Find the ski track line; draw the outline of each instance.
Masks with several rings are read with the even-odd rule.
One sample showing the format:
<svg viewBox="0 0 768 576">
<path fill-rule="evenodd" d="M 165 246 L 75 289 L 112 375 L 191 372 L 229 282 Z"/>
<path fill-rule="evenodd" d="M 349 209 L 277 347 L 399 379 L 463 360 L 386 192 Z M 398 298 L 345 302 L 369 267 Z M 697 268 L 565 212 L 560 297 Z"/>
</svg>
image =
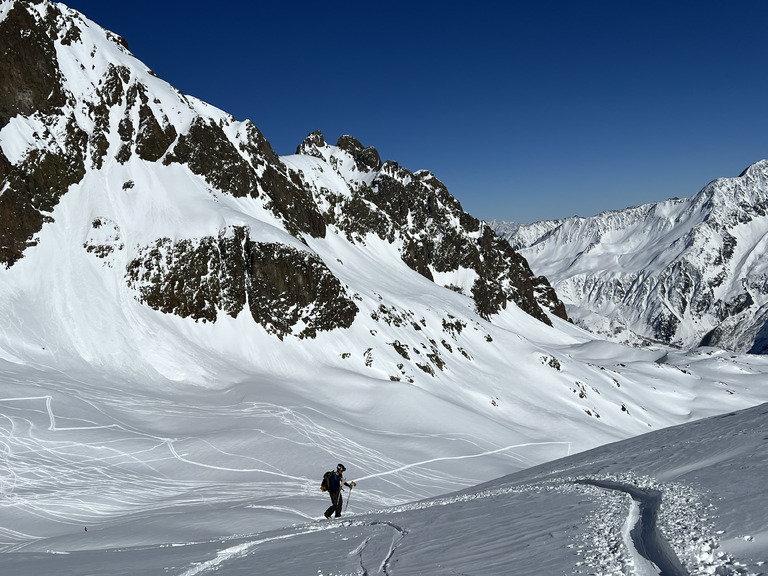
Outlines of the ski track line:
<svg viewBox="0 0 768 576">
<path fill-rule="evenodd" d="M 389 576 L 389 563 L 401 541 L 404 539 L 408 532 L 407 530 L 390 522 L 384 521 L 375 521 L 368 523 L 361 523 L 355 525 L 372 527 L 381 526 L 389 526 L 394 532 L 389 548 L 379 565 L 376 573 L 382 573 L 386 576 Z M 368 576 L 370 572 L 365 564 L 363 556 L 368 545 L 377 535 L 372 535 L 365 538 L 365 540 L 349 553 L 348 556 L 353 556 L 357 555 L 363 576 Z"/>
<path fill-rule="evenodd" d="M 57 427 L 56 423 L 56 419 L 52 408 L 53 396 L 49 395 L 44 396 L 28 397 L 22 397 L 0 398 L 0 402 L 11 402 L 37 400 L 45 400 L 45 404 L 50 423 L 48 429 L 51 431 L 66 431 L 85 430 L 111 428 L 120 428 L 117 424 L 103 425 L 99 425 L 76 427 Z"/>
<path fill-rule="evenodd" d="M 369 536 L 360 544 L 354 549 L 348 553 L 348 556 L 358 556 L 358 559 L 362 573 L 362 576 L 368 576 L 368 571 L 365 567 L 363 560 L 363 553 L 368 544 L 374 536 Z"/>
<path fill-rule="evenodd" d="M 629 512 L 621 529 L 622 539 L 629 552 L 634 572 L 636 576 L 658 576 L 659 570 L 654 564 L 639 553 L 632 539 L 632 531 L 641 519 L 640 504 L 628 495 L 631 500 L 629 507 Z"/>
<path fill-rule="evenodd" d="M 246 542 L 218 551 L 215 558 L 194 565 L 177 576 L 195 576 L 210 571 L 215 571 L 219 569 L 220 565 L 231 560 L 241 558 L 247 556 L 252 549 L 261 544 L 280 540 L 284 540 L 313 533 L 323 529 L 324 528 L 315 528 L 292 533 Z"/>
<path fill-rule="evenodd" d="M 633 560 L 639 560 L 635 565 L 639 570 L 636 576 L 691 576 L 677 557 L 671 546 L 661 533 L 657 524 L 657 518 L 662 499 L 662 493 L 654 489 L 645 489 L 629 484 L 605 480 L 584 479 L 574 481 L 577 483 L 595 486 L 599 488 L 624 492 L 630 495 L 633 500 L 625 526 L 628 530 L 632 546 L 628 546 Z M 635 515 L 635 522 L 632 527 L 626 526 Z M 632 552 L 634 549 L 641 558 L 637 558 Z M 625 528 L 621 528 L 624 535 Z"/>
<path fill-rule="evenodd" d="M 289 478 L 293 480 L 298 480 L 304 482 L 311 482 L 306 478 L 289 476 L 277 471 L 273 471 L 256 468 L 251 469 L 247 468 L 232 468 L 207 464 L 187 459 L 184 455 L 179 455 L 170 439 L 166 443 L 170 451 L 175 458 L 180 461 L 188 464 L 204 468 L 230 472 L 255 473 L 261 473 L 274 475 L 283 478 Z M 197 440 L 210 444 L 203 440 L 198 438 Z M 224 453 L 216 448 L 212 447 L 218 451 Z"/>
<path fill-rule="evenodd" d="M 407 464 L 392 470 L 372 474 L 358 478 L 358 480 L 365 480 L 376 477 L 384 476 L 400 472 L 415 467 L 441 461 L 462 460 L 481 457 L 506 451 L 513 449 L 532 446 L 553 445 L 568 445 L 568 454 L 570 454 L 571 442 L 533 442 L 513 445 L 493 450 L 486 451 L 479 453 L 461 456 L 439 457 L 418 462 Z"/>
<path fill-rule="evenodd" d="M 392 542 L 387 554 L 380 564 L 378 571 L 383 572 L 385 576 L 389 576 L 389 563 L 396 549 L 407 534 L 407 530 L 389 522 L 374 521 L 370 524 L 371 526 L 384 525 L 391 527 L 394 531 Z"/>
<path fill-rule="evenodd" d="M 363 527 L 372 527 L 383 526 L 390 527 L 393 531 L 392 541 L 386 554 L 380 563 L 377 572 L 389 576 L 389 563 L 397 548 L 409 531 L 388 521 L 361 522 L 357 521 L 348 522 L 343 521 L 323 525 L 315 524 L 310 528 L 287 534 L 259 539 L 235 545 L 216 552 L 216 556 L 209 560 L 194 564 L 177 576 L 198 576 L 205 573 L 218 571 L 224 563 L 245 557 L 252 553 L 253 549 L 263 544 L 311 534 L 326 530 L 352 526 Z M 358 555 L 361 568 L 364 574 L 370 574 L 363 562 L 363 553 L 369 543 L 376 535 L 368 537 L 347 555 Z"/>
</svg>

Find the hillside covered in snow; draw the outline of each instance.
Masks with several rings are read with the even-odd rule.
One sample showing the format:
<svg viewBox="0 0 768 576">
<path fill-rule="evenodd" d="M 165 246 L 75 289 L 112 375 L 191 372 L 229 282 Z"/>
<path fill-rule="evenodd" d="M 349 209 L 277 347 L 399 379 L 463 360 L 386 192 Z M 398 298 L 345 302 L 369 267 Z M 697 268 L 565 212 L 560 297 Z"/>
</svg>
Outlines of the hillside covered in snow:
<svg viewBox="0 0 768 576">
<path fill-rule="evenodd" d="M 603 337 L 624 342 L 656 341 L 689 348 L 701 345 L 713 345 L 732 350 L 762 354 L 768 349 L 768 338 L 765 327 L 768 320 L 768 266 L 764 257 L 768 232 L 768 160 L 749 166 L 739 177 L 714 180 L 694 196 L 603 213 L 590 218 L 576 217 L 521 226 L 495 222 L 492 226 L 529 260 L 533 269 L 550 280 L 576 323 Z"/>
<path fill-rule="evenodd" d="M 768 467 L 768 404 L 757 407 L 654 432 L 572 456 L 440 497 L 362 512 L 356 502 L 372 478 L 360 478 L 358 486 L 344 494 L 349 507 L 340 520 L 304 519 L 273 530 L 263 530 L 259 506 L 247 508 L 250 522 L 241 533 L 227 537 L 203 536 L 187 539 L 178 529 L 168 533 L 163 508 L 147 511 L 134 521 L 79 528 L 2 554 L 4 575 L 57 574 L 61 576 L 159 574 L 179 576 L 262 574 L 266 575 L 305 574 L 332 576 L 371 574 L 431 575 L 458 574 L 519 574 L 548 576 L 554 574 L 759 576 L 768 564 L 768 492 L 764 480 Z M 207 502 L 208 515 L 228 524 L 239 508 L 227 501 Z M 205 520 L 190 508 L 191 502 L 176 501 L 175 513 L 191 530 Z M 136 541 L 165 543 L 128 545 Z"/>
<path fill-rule="evenodd" d="M 768 401 L 768 359 L 709 348 L 685 354 L 661 345 L 636 349 L 604 341 L 568 322 L 564 305 L 548 281 L 488 226 L 465 212 L 433 173 L 406 169 L 348 135 L 331 146 L 319 132 L 310 133 L 293 156 L 278 157 L 258 129 L 173 88 L 132 56 L 125 41 L 63 5 L 41 0 L 1 0 L 0 11 L 0 155 L 0 552 L 17 574 L 94 561 L 104 568 L 104 550 L 132 549 L 126 564 L 110 563 L 107 574 L 129 573 L 145 549 L 148 570 L 192 575 L 219 569 L 215 559 L 233 557 L 212 543 L 274 529 L 274 541 L 294 542 L 295 528 L 318 517 L 328 504 L 318 485 L 324 471 L 343 461 L 359 484 L 348 507 L 356 515 L 446 494 L 611 442 Z M 361 573 L 317 565 L 311 572 Z M 251 550 L 253 539 L 232 544 L 238 550 Z M 442 552 L 424 557 L 438 563 Z"/>
</svg>

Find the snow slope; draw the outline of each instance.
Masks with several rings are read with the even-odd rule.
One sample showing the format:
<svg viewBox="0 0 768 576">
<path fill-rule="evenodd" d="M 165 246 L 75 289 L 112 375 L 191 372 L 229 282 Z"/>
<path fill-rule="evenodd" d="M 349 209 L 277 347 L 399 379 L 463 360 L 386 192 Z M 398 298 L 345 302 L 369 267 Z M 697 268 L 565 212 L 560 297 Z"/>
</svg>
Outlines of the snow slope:
<svg viewBox="0 0 768 576">
<path fill-rule="evenodd" d="M 165 544 L 133 547 L 118 543 L 99 550 L 109 537 L 99 528 L 79 529 L 37 545 L 39 551 L 13 551 L 3 554 L 4 575 L 55 573 L 64 576 L 85 574 L 171 574 L 176 575 L 305 574 L 329 576 L 373 574 L 515 574 L 538 575 L 567 574 L 630 575 L 682 574 L 763 575 L 768 558 L 768 493 L 764 481 L 768 466 L 767 424 L 768 404 L 746 410 L 659 431 L 541 465 L 479 486 L 437 498 L 362 513 L 356 504 L 370 482 L 363 477 L 348 496 L 349 510 L 340 520 L 309 519 L 275 530 L 260 530 L 260 509 L 249 509 L 251 526 L 241 534 L 230 537 L 183 539 L 176 533 L 161 533 Z M 163 530 L 155 515 L 147 514 L 137 523 L 119 527 L 125 542 Z M 661 506 L 656 519 L 649 517 L 624 490 L 655 495 Z M 208 508 L 227 524 L 238 512 L 229 502 L 210 502 Z M 200 515 L 180 505 L 176 512 L 189 524 L 196 524 Z M 324 496 L 317 491 L 315 507 L 325 508 Z"/>
</svg>

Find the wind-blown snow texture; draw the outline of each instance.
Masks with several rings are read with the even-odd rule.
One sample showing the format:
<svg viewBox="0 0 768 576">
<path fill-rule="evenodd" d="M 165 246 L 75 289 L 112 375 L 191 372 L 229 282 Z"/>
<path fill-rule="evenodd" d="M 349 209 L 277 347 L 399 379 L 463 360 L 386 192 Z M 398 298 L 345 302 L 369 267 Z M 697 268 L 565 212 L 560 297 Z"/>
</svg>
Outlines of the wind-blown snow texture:
<svg viewBox="0 0 768 576">
<path fill-rule="evenodd" d="M 682 354 L 661 346 L 639 350 L 601 341 L 565 321 L 549 284 L 485 226 L 465 213 L 431 173 L 407 171 L 346 136 L 333 147 L 312 133 L 293 156 L 278 159 L 256 128 L 171 88 L 133 58 L 120 40 L 60 4 L 4 1 L 0 3 L 0 51 L 15 83 L 4 83 L 0 96 L 2 263 L 0 272 L 0 539 L 4 574 L 261 573 L 329 574 L 462 572 L 471 560 L 475 572 L 551 574 L 551 565 L 600 564 L 601 545 L 583 543 L 599 526 L 582 520 L 598 504 L 573 505 L 573 494 L 603 493 L 568 481 L 507 490 L 485 496 L 448 497 L 425 504 L 412 504 L 616 440 L 765 402 L 768 360 L 709 349 Z M 352 524 L 314 522 L 328 504 L 318 479 L 340 460 L 359 483 L 349 503 Z M 655 471 L 630 467 L 629 458 L 582 472 L 599 479 L 609 472 L 626 482 Z M 511 545 L 551 531 L 558 553 L 541 545 L 526 552 Z M 452 539 L 460 517 L 472 535 L 463 554 Z M 745 525 L 758 542 L 765 530 L 759 519 Z M 629 561 L 610 544 L 611 563 Z M 750 552 L 724 540 L 747 562 Z M 745 499 L 757 492 L 745 482 L 740 489 Z M 717 535 L 704 525 L 701 534 L 716 543 Z M 559 506 L 538 506 L 534 493 Z M 511 525 L 506 511 L 526 520 Z M 622 536 L 608 524 L 605 538 Z"/>
<path fill-rule="evenodd" d="M 590 218 L 571 218 L 519 226 L 496 222 L 491 225 L 528 259 L 535 271 L 546 276 L 566 303 L 569 315 L 580 325 L 607 338 L 627 342 L 654 340 L 680 346 L 715 345 L 733 350 L 764 353 L 768 347 L 765 325 L 768 320 L 768 266 L 764 257 L 768 232 L 768 160 L 751 165 L 740 177 L 717 179 L 694 196 L 603 213 Z"/>
</svg>

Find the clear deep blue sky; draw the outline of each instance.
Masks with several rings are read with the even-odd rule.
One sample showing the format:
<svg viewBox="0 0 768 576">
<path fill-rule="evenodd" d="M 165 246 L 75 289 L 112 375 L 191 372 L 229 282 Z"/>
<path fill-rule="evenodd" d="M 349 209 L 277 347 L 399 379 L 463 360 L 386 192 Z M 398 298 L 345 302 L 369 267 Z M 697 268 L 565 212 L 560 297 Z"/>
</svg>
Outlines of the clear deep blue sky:
<svg viewBox="0 0 768 576">
<path fill-rule="evenodd" d="M 179 89 L 256 124 L 279 154 L 291 154 L 307 134 L 319 128 L 330 144 L 347 133 L 411 170 L 428 169 L 444 182 L 467 211 L 479 218 L 526 222 L 599 212 L 693 194 L 714 178 L 736 176 L 750 164 L 768 156 L 768 1 L 574 1 L 369 2 L 289 1 L 72 0 L 66 3 L 127 40 L 133 53 L 159 75 Z"/>
</svg>

